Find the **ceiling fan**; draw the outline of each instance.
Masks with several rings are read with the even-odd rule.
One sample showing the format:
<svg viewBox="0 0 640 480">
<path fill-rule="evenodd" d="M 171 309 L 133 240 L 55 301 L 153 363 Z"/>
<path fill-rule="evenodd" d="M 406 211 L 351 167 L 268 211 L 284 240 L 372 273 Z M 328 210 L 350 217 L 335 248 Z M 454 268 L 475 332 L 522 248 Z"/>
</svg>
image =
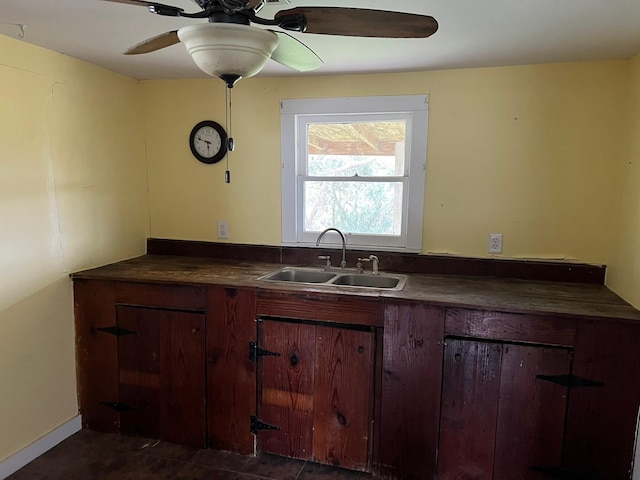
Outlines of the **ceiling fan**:
<svg viewBox="0 0 640 480">
<path fill-rule="evenodd" d="M 220 77 L 230 89 L 240 78 L 256 75 L 270 58 L 285 66 L 298 71 L 309 71 L 319 67 L 324 63 L 312 50 L 292 36 L 284 32 L 250 26 L 255 24 L 294 32 L 346 36 L 394 38 L 427 38 L 438 30 L 438 22 L 431 16 L 389 11 L 338 7 L 298 7 L 278 11 L 272 19 L 259 17 L 258 12 L 266 5 L 266 0 L 191 0 L 199 7 L 199 11 L 187 12 L 182 8 L 143 0 L 103 0 L 111 2 L 147 7 L 150 12 L 160 15 L 198 19 L 208 19 L 208 23 L 194 24 L 150 38 L 128 49 L 125 53 L 129 55 L 149 53 L 182 42 L 196 64 L 207 74 Z"/>
</svg>

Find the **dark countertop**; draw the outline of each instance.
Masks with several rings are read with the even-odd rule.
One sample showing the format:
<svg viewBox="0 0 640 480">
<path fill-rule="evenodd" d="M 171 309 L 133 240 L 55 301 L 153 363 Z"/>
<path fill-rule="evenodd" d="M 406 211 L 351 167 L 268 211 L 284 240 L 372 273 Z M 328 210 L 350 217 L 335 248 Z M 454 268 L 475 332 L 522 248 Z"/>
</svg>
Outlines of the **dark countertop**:
<svg viewBox="0 0 640 480">
<path fill-rule="evenodd" d="M 213 284 L 222 286 L 251 287 L 265 290 L 348 295 L 367 297 L 421 301 L 443 306 L 469 308 L 515 313 L 538 313 L 571 316 L 640 320 L 640 312 L 604 286 L 595 284 L 565 283 L 517 280 L 491 277 L 443 275 L 411 274 L 405 288 L 401 291 L 352 287 L 342 287 L 260 281 L 258 277 L 280 268 L 282 264 L 235 261 L 218 259 L 161 255 L 146 255 L 140 257 L 72 274 L 73 279 L 94 279 L 159 283 L 201 285 Z"/>
</svg>

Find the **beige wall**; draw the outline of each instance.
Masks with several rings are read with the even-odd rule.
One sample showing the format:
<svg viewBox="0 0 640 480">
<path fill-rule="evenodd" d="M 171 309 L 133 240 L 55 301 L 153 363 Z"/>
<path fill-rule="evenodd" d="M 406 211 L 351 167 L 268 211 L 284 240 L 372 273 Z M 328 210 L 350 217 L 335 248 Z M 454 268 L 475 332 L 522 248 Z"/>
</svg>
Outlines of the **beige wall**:
<svg viewBox="0 0 640 480">
<path fill-rule="evenodd" d="M 231 243 L 279 244 L 281 240 L 280 153 L 279 101 L 286 98 L 405 94 L 430 94 L 425 220 L 422 251 L 471 256 L 487 256 L 488 233 L 504 233 L 504 257 L 568 258 L 586 262 L 609 263 L 611 242 L 617 237 L 612 233 L 611 200 L 620 186 L 616 166 L 626 154 L 626 118 L 620 115 L 628 101 L 629 61 L 598 62 L 378 75 L 242 79 L 233 90 L 233 133 L 238 148 L 230 155 L 231 185 L 224 184 L 224 164 L 200 165 L 190 154 L 187 140 L 192 125 L 208 117 L 224 124 L 224 85 L 220 80 L 143 81 L 150 192 L 151 236 L 216 241 L 216 220 L 228 220 Z"/>
<path fill-rule="evenodd" d="M 148 211 L 144 141 L 141 137 L 142 112 L 139 82 L 75 60 L 0 35 L 0 433 L 0 462 L 77 415 L 72 294 L 69 272 L 142 254 L 148 232 Z"/>
<path fill-rule="evenodd" d="M 611 288 L 634 305 L 640 309 L 640 54 L 630 61 L 630 83 L 627 124 L 629 129 L 628 138 L 628 153 L 618 165 L 620 180 L 620 193 L 618 199 L 616 217 L 617 222 L 615 230 L 617 237 L 613 243 L 614 254 L 608 268 L 607 283 Z"/>
</svg>

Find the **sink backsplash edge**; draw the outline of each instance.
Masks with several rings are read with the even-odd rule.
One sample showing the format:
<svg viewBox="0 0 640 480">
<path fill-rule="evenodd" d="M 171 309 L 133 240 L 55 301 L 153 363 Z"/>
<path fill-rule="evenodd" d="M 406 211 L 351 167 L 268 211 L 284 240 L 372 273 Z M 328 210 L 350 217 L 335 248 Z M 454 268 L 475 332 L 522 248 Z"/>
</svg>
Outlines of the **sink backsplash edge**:
<svg viewBox="0 0 640 480">
<path fill-rule="evenodd" d="M 381 270 L 390 272 L 447 275 L 476 276 L 486 276 L 526 280 L 597 284 L 604 284 L 606 266 L 565 261 L 525 259 L 478 258 L 447 255 L 394 253 L 347 249 L 347 264 L 355 266 L 358 257 L 365 257 L 373 253 L 379 257 Z M 168 239 L 147 238 L 147 254 L 228 259 L 242 261 L 251 261 L 292 265 L 321 266 L 321 261 L 317 258 L 319 254 L 326 253 L 327 248 L 274 246 Z"/>
</svg>

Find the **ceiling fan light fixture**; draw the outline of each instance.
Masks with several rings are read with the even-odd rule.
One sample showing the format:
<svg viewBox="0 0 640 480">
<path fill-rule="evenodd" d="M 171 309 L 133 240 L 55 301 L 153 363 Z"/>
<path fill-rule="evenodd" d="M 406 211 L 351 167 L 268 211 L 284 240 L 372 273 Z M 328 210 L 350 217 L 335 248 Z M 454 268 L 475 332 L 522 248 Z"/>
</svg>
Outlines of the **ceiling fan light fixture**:
<svg viewBox="0 0 640 480">
<path fill-rule="evenodd" d="M 183 27 L 178 30 L 178 36 L 195 63 L 202 71 L 209 75 L 221 78 L 226 82 L 228 87 L 232 87 L 237 79 L 257 75 L 265 65 L 278 44 L 278 36 L 272 31 L 240 24 L 226 23 L 208 23 Z M 235 79 L 232 84 L 228 79 Z"/>
</svg>

